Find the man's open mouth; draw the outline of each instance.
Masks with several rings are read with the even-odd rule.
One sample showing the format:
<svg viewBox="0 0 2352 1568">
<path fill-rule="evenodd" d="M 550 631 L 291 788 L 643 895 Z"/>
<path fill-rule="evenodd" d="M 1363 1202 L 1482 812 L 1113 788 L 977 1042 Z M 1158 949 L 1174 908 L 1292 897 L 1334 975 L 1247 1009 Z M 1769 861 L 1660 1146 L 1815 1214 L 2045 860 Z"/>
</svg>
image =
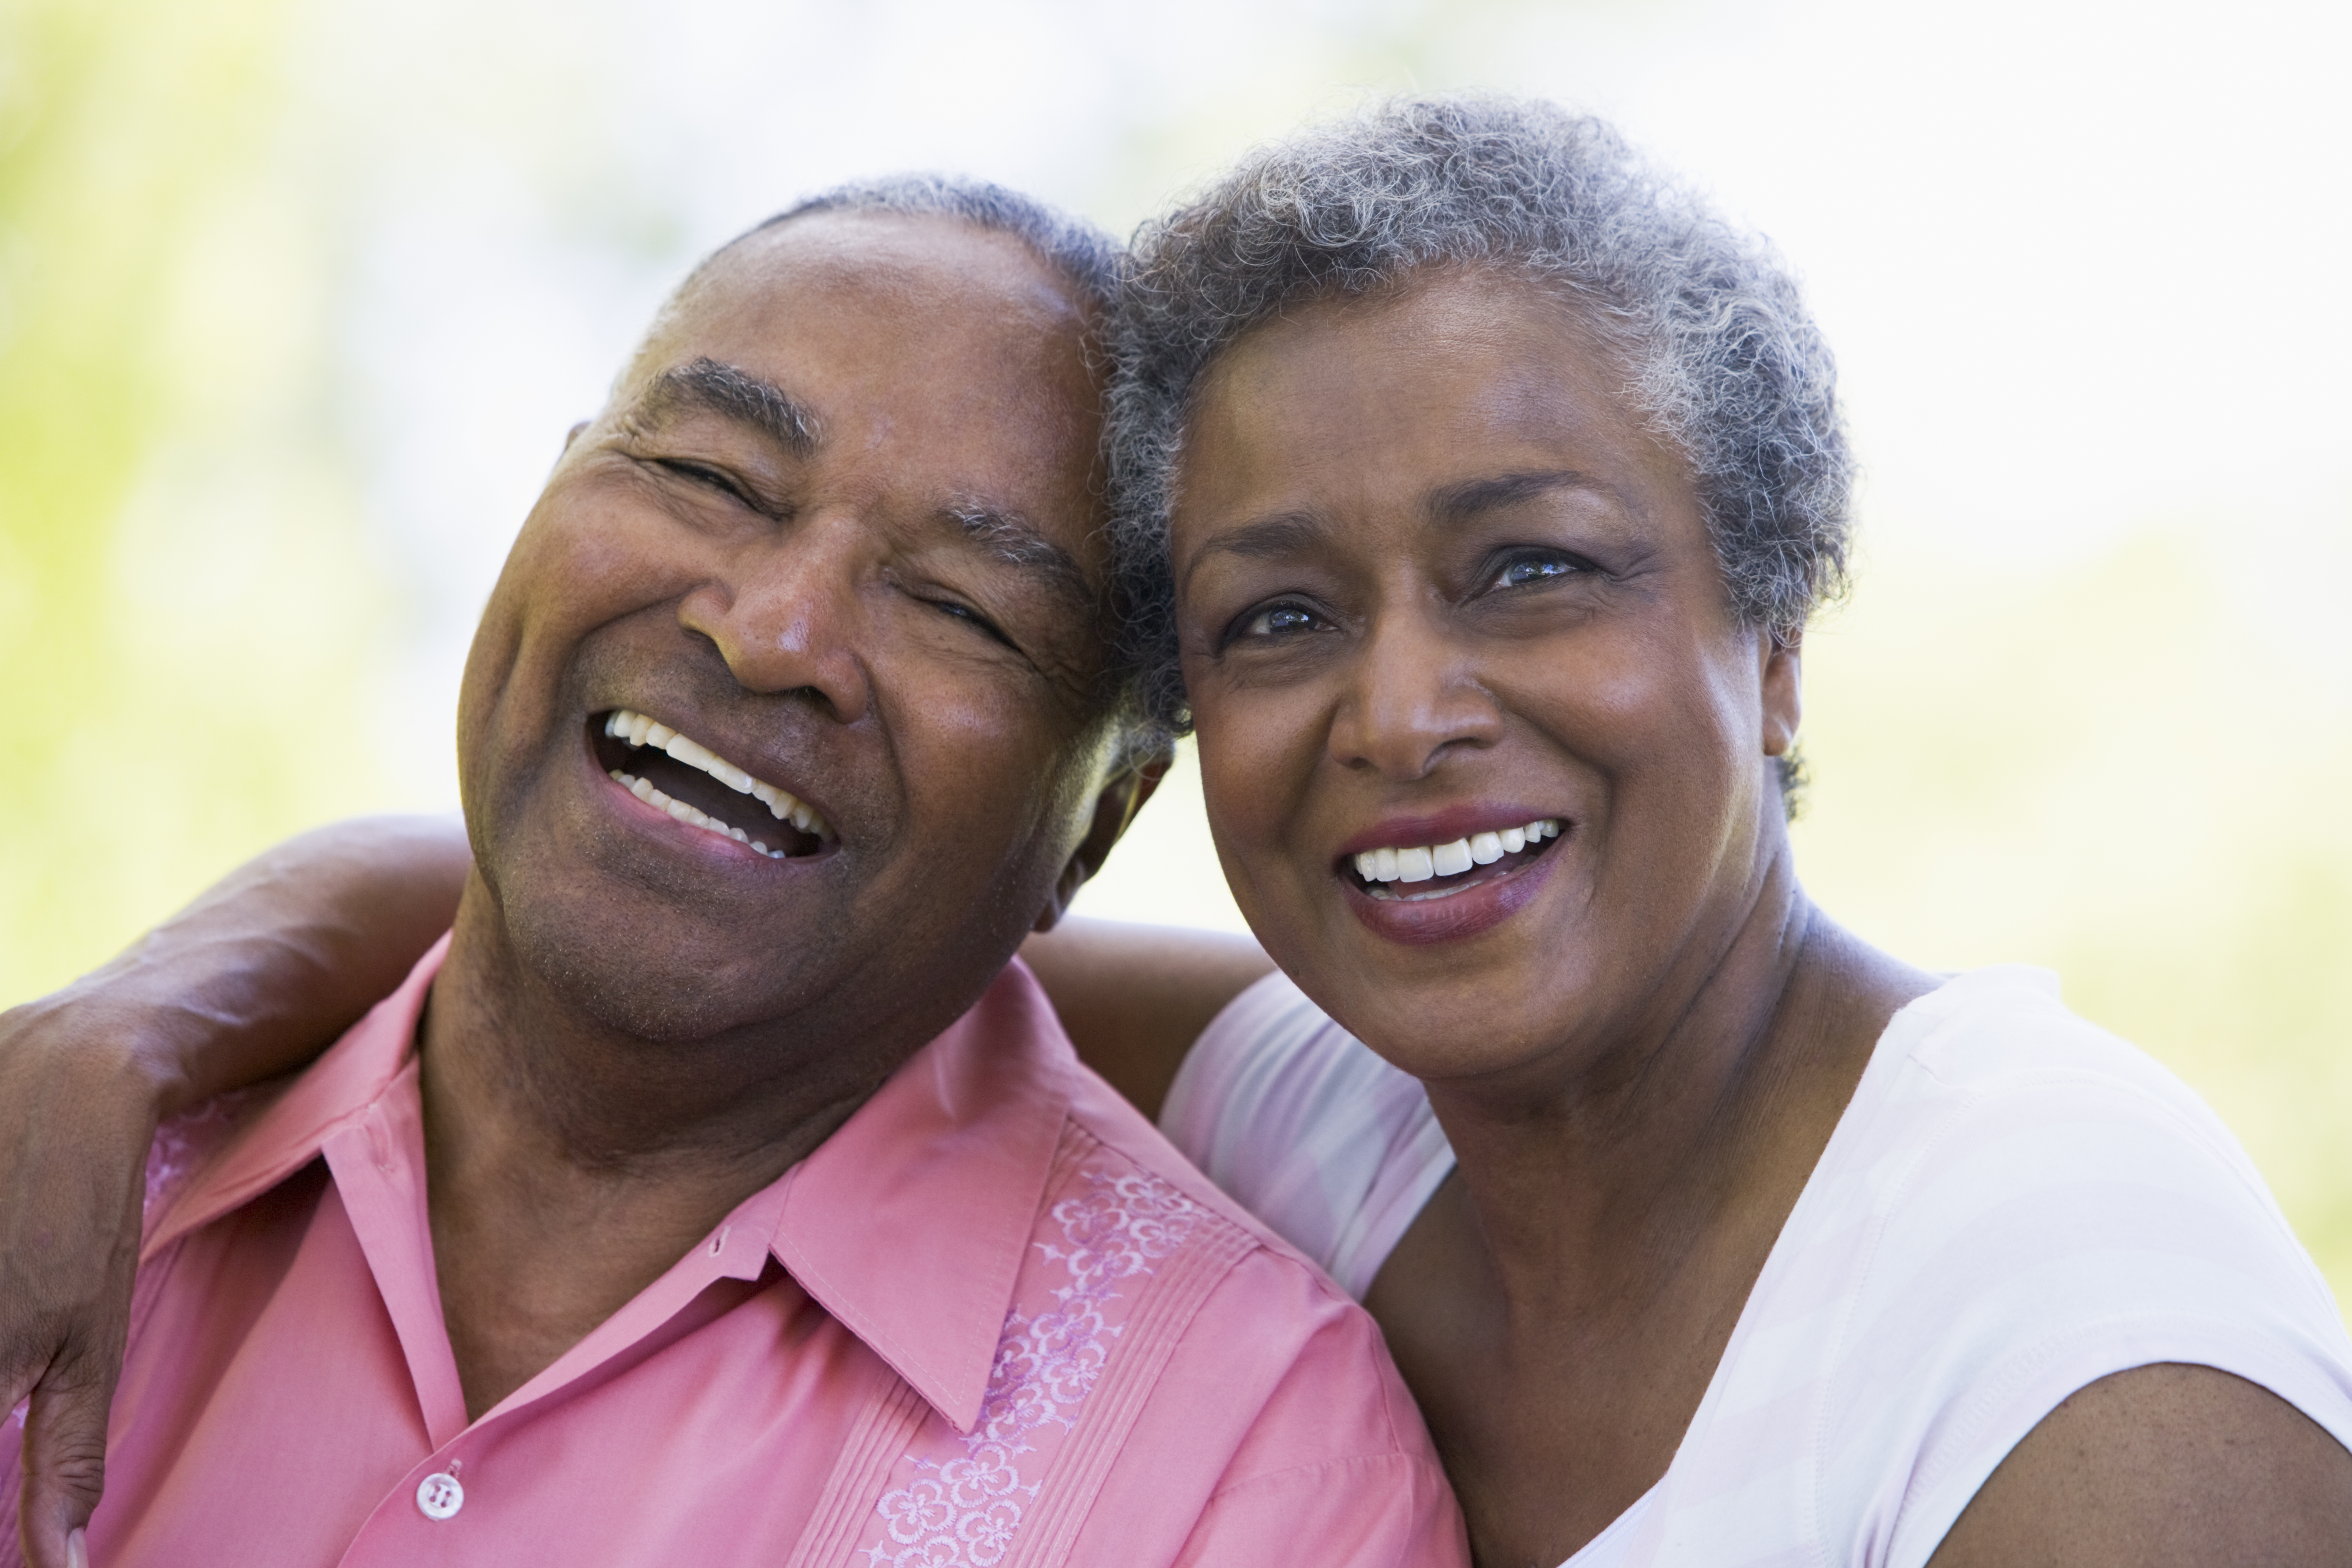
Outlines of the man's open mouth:
<svg viewBox="0 0 2352 1568">
<path fill-rule="evenodd" d="M 631 710 L 620 709 L 591 722 L 592 745 L 599 763 L 619 785 L 682 823 L 738 842 L 776 859 L 816 855 L 835 839 L 833 830 L 814 810 L 785 790 L 763 781 L 699 742 Z"/>
<path fill-rule="evenodd" d="M 1538 857 L 1563 830 L 1559 819 L 1545 818 L 1518 826 L 1474 834 L 1442 845 L 1378 848 L 1356 854 L 1345 868 L 1360 890 L 1376 899 L 1401 901 L 1420 901 L 1444 898 L 1504 877 Z"/>
</svg>

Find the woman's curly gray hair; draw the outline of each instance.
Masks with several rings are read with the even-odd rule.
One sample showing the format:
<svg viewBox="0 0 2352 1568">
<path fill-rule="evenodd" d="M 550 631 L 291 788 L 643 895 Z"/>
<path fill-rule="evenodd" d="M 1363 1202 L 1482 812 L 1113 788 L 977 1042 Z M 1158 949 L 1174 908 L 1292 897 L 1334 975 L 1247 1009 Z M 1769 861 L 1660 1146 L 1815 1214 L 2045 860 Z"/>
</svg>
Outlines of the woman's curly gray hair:
<svg viewBox="0 0 2352 1568">
<path fill-rule="evenodd" d="M 1109 438 L 1115 538 L 1132 662 L 1146 718 L 1172 736 L 1191 722 L 1177 665 L 1167 538 L 1175 473 L 1192 394 L 1217 355 L 1255 326 L 1305 299 L 1373 292 L 1425 265 L 1500 267 L 1558 292 L 1622 360 L 1630 397 L 1689 459 L 1734 608 L 1749 623 L 1792 639 L 1816 605 L 1845 587 L 1853 465 L 1836 400 L 1833 361 L 1784 265 L 1764 241 L 1733 228 L 1636 155 L 1607 123 L 1541 102 L 1481 96 L 1406 97 L 1255 153 L 1195 199 L 1139 230 L 1115 327 Z"/>
</svg>

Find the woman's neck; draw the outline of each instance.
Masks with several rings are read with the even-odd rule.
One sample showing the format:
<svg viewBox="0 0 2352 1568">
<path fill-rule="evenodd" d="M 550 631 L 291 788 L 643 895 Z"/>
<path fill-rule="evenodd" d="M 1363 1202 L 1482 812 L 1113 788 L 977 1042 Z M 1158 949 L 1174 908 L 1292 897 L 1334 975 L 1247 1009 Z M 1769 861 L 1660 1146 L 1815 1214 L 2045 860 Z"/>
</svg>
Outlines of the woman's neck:
<svg viewBox="0 0 2352 1568">
<path fill-rule="evenodd" d="M 1719 1363 L 1749 1293 L 1895 1010 L 1937 984 L 1858 942 L 1813 909 L 1796 882 L 1785 847 L 1768 866 L 1749 910 L 1665 1005 L 1578 1056 L 1559 1052 L 1548 1094 L 1442 1082 L 1428 1087 L 1460 1166 L 1385 1266 L 1367 1299 L 1429 1421 L 1465 1505 L 1481 1562 L 1561 1562 L 1663 1475 Z"/>
<path fill-rule="evenodd" d="M 1678 1259 L 1711 1231 L 1744 1217 L 1777 1231 L 1858 1081 L 1874 1040 L 1895 1008 L 1934 984 L 1857 942 L 1821 914 L 1803 895 L 1784 841 L 1761 869 L 1752 900 L 1713 942 L 1694 942 L 1633 1016 L 1591 1023 L 1538 1066 L 1540 1083 L 1432 1082 L 1429 1097 L 1454 1148 L 1500 1286 L 1553 1313 L 1580 1297 L 1595 1308 L 1622 1303 L 1679 1272 Z"/>
</svg>

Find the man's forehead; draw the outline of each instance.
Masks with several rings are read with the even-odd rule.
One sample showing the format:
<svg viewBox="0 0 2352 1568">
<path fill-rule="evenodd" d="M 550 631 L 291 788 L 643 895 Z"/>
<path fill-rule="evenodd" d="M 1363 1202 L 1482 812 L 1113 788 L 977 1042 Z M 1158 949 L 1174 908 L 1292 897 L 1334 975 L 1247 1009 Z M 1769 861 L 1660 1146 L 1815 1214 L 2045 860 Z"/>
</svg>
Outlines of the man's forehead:
<svg viewBox="0 0 2352 1568">
<path fill-rule="evenodd" d="M 1090 323 L 1069 282 L 1017 238 L 956 219 L 892 214 L 819 213 L 748 237 L 705 266 L 658 318 L 624 381 L 625 397 L 638 398 L 681 367 L 705 359 L 740 367 L 812 404 L 861 402 L 892 420 L 946 417 L 987 439 L 1003 439 L 1016 420 L 1025 445 L 1094 444 L 1101 395 L 1084 339 Z"/>
<path fill-rule="evenodd" d="M 713 260 L 662 316 L 625 379 L 618 411 L 633 425 L 713 413 L 764 433 L 796 458 L 831 462 L 886 454 L 892 486 L 918 486 L 942 503 L 977 500 L 989 511 L 1024 513 L 1057 533 L 1093 534 L 1098 500 L 1092 479 L 1101 405 L 1074 286 L 1017 238 L 953 218 L 887 213 L 811 214 L 749 237 Z"/>
<path fill-rule="evenodd" d="M 1089 327 L 1089 310 L 1078 286 L 1018 237 L 953 216 L 876 210 L 829 210 L 799 216 L 745 236 L 707 262 L 678 303 L 683 309 L 787 314 L 802 300 L 836 307 L 844 295 L 856 296 L 876 314 L 946 311 L 981 324 L 1075 342 Z"/>
</svg>

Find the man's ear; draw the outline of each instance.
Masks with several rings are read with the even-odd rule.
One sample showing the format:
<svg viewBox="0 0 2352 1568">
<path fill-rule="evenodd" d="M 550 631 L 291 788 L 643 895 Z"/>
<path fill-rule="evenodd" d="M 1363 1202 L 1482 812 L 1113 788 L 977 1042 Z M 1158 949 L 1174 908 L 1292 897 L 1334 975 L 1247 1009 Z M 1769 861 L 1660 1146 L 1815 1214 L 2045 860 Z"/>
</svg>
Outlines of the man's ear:
<svg viewBox="0 0 2352 1568">
<path fill-rule="evenodd" d="M 1126 768 L 1113 775 L 1097 796 L 1092 825 L 1057 879 L 1049 900 L 1032 928 L 1040 933 L 1052 930 L 1066 913 L 1080 888 L 1098 870 L 1139 809 L 1159 786 L 1173 759 L 1163 754 Z"/>
<path fill-rule="evenodd" d="M 1763 752 L 1776 758 L 1789 754 L 1794 746 L 1802 718 L 1801 669 L 1801 630 L 1785 635 L 1767 631 L 1759 636 L 1760 677 L 1763 726 Z"/>
</svg>

